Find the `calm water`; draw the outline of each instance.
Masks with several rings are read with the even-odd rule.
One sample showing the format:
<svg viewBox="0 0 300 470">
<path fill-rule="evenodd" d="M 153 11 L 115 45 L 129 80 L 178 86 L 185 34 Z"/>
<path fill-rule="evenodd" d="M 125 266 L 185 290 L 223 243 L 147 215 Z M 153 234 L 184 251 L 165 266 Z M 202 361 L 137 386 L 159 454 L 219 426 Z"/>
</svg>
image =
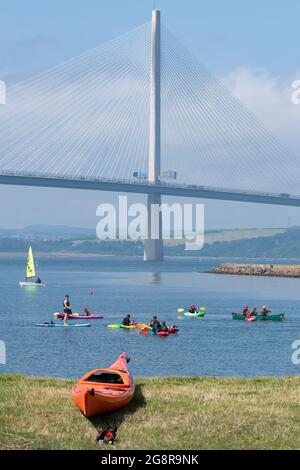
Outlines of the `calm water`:
<svg viewBox="0 0 300 470">
<path fill-rule="evenodd" d="M 217 262 L 210 260 L 203 261 L 180 259 L 169 260 L 162 264 L 146 264 L 139 260 L 121 258 L 39 257 L 38 262 L 38 273 L 47 284 L 46 288 L 20 289 L 17 282 L 23 278 L 25 259 L 20 257 L 11 259 L 0 257 L 0 338 L 6 342 L 7 354 L 7 365 L 0 365 L 0 373 L 21 373 L 46 376 L 78 377 L 93 367 L 109 365 L 123 350 L 131 356 L 131 369 L 136 376 L 178 375 L 253 376 L 299 374 L 300 367 L 291 364 L 292 341 L 300 338 L 300 279 L 290 279 L 226 276 L 221 276 L 204 273 Z M 35 323 L 52 319 L 53 312 L 60 310 L 64 294 L 70 294 L 73 311 L 81 311 L 86 306 L 96 313 L 105 314 L 105 319 L 91 322 L 91 328 L 76 329 L 36 328 Z M 131 312 L 135 320 L 143 322 L 149 320 L 152 313 L 158 312 L 160 318 L 180 327 L 179 335 L 163 338 L 139 335 L 135 330 L 113 330 L 106 328 L 107 324 L 120 322 L 125 312 Z M 261 305 L 265 303 L 273 308 L 274 312 L 284 311 L 287 316 L 286 322 L 241 322 L 231 320 L 231 313 L 246 303 Z M 205 319 L 178 319 L 177 308 L 191 303 L 207 306 L 208 315 Z"/>
</svg>

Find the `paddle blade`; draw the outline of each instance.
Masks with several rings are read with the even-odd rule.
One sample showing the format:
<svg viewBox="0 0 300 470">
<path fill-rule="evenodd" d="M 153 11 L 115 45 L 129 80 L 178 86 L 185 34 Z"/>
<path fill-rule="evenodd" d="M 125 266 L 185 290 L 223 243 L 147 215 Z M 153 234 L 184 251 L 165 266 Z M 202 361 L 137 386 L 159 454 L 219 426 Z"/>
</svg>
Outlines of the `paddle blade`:
<svg viewBox="0 0 300 470">
<path fill-rule="evenodd" d="M 184 320 L 185 317 L 183 316 L 178 316 L 177 318 L 181 320 Z"/>
<path fill-rule="evenodd" d="M 206 307 L 201 307 L 197 310 L 201 311 L 205 311 L 206 309 Z"/>
<path fill-rule="evenodd" d="M 185 311 L 185 309 L 183 308 L 179 308 L 176 310 L 180 313 Z"/>
</svg>

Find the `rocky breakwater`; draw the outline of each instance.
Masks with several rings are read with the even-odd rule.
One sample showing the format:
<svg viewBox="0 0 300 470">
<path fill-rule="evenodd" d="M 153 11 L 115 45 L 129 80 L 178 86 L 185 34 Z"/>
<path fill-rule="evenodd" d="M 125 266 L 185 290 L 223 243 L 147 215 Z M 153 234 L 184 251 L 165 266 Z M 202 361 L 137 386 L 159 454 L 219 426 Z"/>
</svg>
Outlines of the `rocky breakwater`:
<svg viewBox="0 0 300 470">
<path fill-rule="evenodd" d="M 211 269 L 210 271 L 211 273 L 222 274 L 246 275 L 259 276 L 266 276 L 289 277 L 300 277 L 300 265 L 288 265 L 266 264 L 247 264 L 227 263 L 223 263 L 218 266 Z"/>
</svg>

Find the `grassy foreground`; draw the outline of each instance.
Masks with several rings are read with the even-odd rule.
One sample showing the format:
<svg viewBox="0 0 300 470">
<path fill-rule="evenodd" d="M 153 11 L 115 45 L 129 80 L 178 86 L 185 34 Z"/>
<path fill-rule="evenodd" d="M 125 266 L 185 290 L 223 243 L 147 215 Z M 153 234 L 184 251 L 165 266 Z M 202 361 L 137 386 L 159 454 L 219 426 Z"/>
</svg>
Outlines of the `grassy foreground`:
<svg viewBox="0 0 300 470">
<path fill-rule="evenodd" d="M 127 449 L 161 450 L 192 449 L 300 449 L 300 377 L 251 379 L 223 378 L 166 378 L 137 380 L 137 387 L 135 400 L 128 408 L 112 414 L 88 420 L 73 406 L 70 391 L 73 381 L 57 379 L 26 378 L 22 376 L 2 375 L 0 379 L 0 449 L 104 449 L 95 442 L 98 427 L 109 424 L 119 425 L 118 438 L 115 444 L 110 450 Z"/>
</svg>

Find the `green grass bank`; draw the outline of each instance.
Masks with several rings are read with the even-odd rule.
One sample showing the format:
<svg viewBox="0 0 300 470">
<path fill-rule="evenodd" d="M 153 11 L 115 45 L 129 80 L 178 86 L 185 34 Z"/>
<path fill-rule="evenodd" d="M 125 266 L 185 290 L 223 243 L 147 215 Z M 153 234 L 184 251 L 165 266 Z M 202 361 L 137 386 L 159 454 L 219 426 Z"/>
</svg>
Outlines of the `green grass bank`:
<svg viewBox="0 0 300 470">
<path fill-rule="evenodd" d="M 300 377 L 244 379 L 234 378 L 182 378 L 172 377 L 136 380 L 136 396 L 129 408 L 104 416 L 87 419 L 74 407 L 70 392 L 73 382 L 69 380 L 44 378 L 35 378 L 12 375 L 0 375 L 0 449 L 104 449 L 95 442 L 97 428 L 111 424 L 117 425 L 119 429 L 117 442 L 109 450 L 142 449 L 146 450 L 207 449 L 300 449 Z"/>
</svg>

